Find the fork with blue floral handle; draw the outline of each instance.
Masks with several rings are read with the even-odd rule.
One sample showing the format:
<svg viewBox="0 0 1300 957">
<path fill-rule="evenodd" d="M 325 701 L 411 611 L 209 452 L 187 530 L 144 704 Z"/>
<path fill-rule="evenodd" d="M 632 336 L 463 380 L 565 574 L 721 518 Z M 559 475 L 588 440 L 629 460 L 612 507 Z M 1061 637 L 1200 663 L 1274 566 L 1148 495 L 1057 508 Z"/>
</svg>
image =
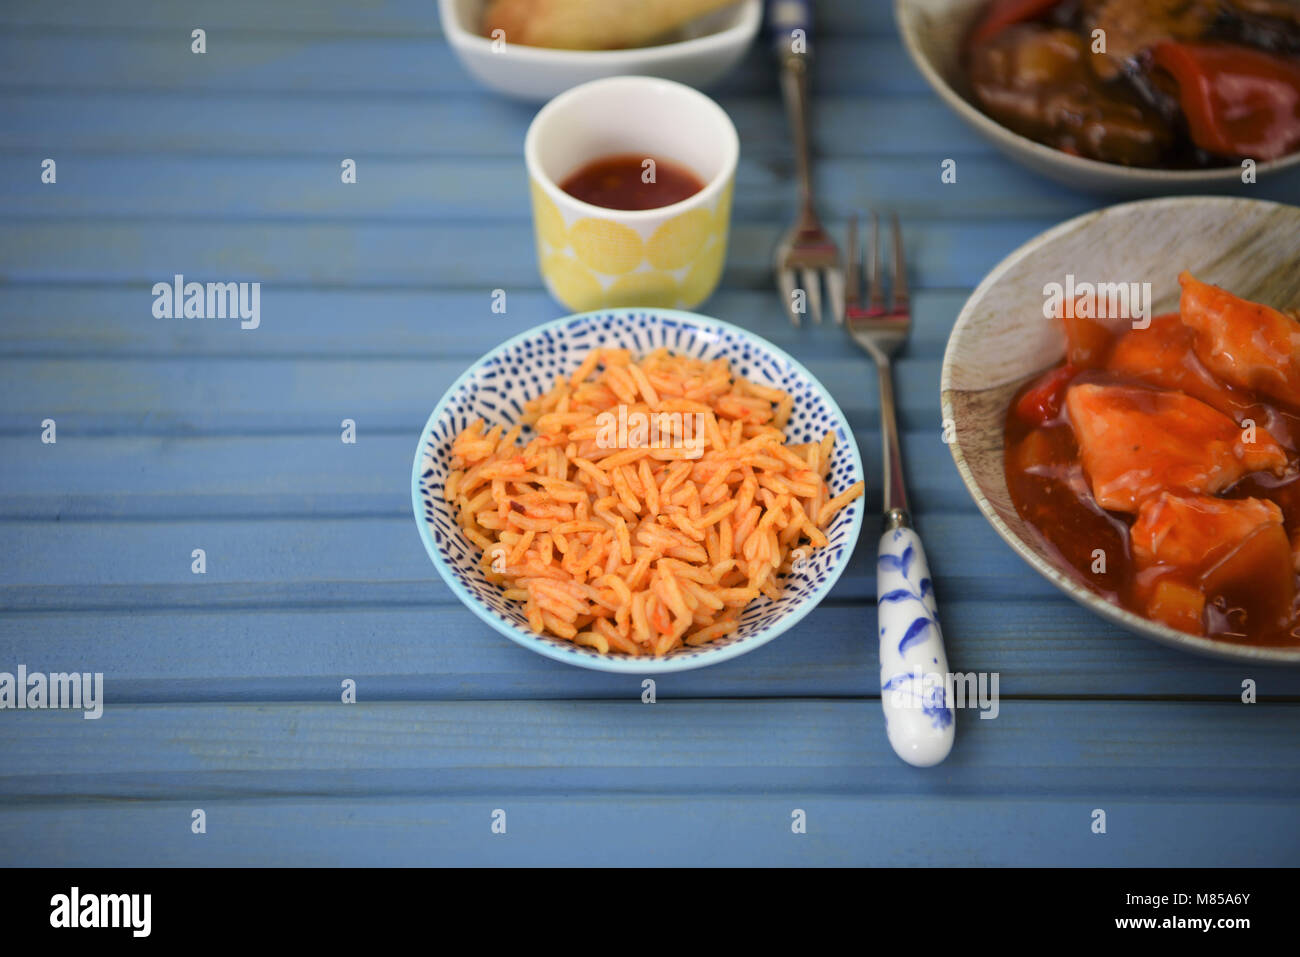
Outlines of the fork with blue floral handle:
<svg viewBox="0 0 1300 957">
<path fill-rule="evenodd" d="M 882 280 L 878 217 L 873 213 L 867 261 L 868 303 L 861 305 L 857 218 L 850 219 L 847 249 L 848 269 L 844 326 L 855 341 L 874 359 L 878 372 L 882 422 L 884 489 L 884 528 L 877 557 L 877 597 L 882 706 L 890 742 L 899 757 L 916 766 L 932 766 L 944 760 L 954 741 L 954 714 L 949 695 L 948 667 L 929 569 L 920 538 L 911 526 L 898 437 L 891 359 L 906 341 L 911 323 L 901 229 L 896 216 L 891 217 L 892 246 L 891 297 L 886 306 Z"/>
</svg>

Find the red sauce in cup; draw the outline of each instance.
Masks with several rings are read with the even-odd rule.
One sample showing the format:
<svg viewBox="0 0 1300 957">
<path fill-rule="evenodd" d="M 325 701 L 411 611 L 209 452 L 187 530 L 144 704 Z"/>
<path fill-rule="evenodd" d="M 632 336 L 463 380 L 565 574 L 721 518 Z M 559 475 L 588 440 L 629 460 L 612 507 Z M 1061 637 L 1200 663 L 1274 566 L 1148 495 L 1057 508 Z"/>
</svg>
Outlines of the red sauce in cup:
<svg viewBox="0 0 1300 957">
<path fill-rule="evenodd" d="M 644 210 L 668 206 L 686 199 L 702 190 L 705 184 L 689 169 L 672 161 L 636 154 L 623 154 L 603 157 L 583 166 L 560 183 L 561 190 L 590 205 L 617 210 Z"/>
</svg>

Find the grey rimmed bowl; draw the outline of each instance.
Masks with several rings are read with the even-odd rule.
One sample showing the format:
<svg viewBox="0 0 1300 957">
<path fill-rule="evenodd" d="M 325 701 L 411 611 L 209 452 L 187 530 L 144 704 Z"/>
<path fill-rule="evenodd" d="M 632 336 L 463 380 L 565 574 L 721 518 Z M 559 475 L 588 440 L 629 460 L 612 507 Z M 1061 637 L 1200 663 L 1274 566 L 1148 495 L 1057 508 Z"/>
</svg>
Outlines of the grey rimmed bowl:
<svg viewBox="0 0 1300 957">
<path fill-rule="evenodd" d="M 1221 658 L 1300 664 L 1300 649 L 1236 644 L 1188 634 L 1147 619 L 1110 602 L 1050 549 L 1042 535 L 1020 517 L 1010 499 L 1005 476 L 1004 423 L 1009 404 L 1018 387 L 1062 359 L 1066 345 L 1059 321 L 1044 319 L 1044 286 L 1073 273 L 1078 282 L 1152 282 L 1154 313 L 1174 311 L 1178 300 L 1177 274 L 1185 268 L 1205 280 L 1282 309 L 1300 307 L 1300 208 L 1268 202 L 1220 197 L 1180 197 L 1125 203 L 1080 216 L 1043 233 L 1007 256 L 975 289 L 959 315 L 946 348 L 941 377 L 942 415 L 952 427 L 951 453 L 968 490 L 995 530 L 1033 569 L 1080 604 L 1127 629 L 1172 646 Z"/>
</svg>

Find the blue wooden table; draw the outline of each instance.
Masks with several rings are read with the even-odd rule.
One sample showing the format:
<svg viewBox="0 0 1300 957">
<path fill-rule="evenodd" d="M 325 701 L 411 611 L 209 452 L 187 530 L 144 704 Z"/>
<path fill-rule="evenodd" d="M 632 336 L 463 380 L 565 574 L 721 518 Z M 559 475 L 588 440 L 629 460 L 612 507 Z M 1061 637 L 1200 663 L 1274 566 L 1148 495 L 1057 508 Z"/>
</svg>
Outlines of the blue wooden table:
<svg viewBox="0 0 1300 957">
<path fill-rule="evenodd" d="M 1050 185 L 995 155 L 931 94 L 902 51 L 884 0 L 819 4 L 816 140 L 822 201 L 838 233 L 850 209 L 896 208 L 907 227 L 918 326 L 898 382 L 915 511 L 930 551 L 953 671 L 999 673 L 1002 705 L 993 721 L 963 711 L 951 759 L 932 771 L 902 765 L 883 735 L 874 647 L 873 532 L 830 597 L 792 633 L 732 663 L 658 680 L 656 704 L 643 704 L 641 680 L 580 670 L 526 652 L 481 624 L 436 577 L 411 520 L 408 479 L 416 438 L 437 397 L 474 358 L 509 336 L 563 313 L 539 286 L 520 149 L 533 108 L 479 90 L 445 47 L 432 0 L 323 0 L 310 4 L 70 0 L 5 4 L 0 16 L 0 670 L 103 672 L 103 718 L 56 710 L 0 710 L 0 864 L 1286 864 L 1300 861 L 1300 673 L 1193 658 L 1120 631 L 1065 599 L 1000 542 L 965 493 L 940 434 L 937 381 L 945 338 L 967 293 L 999 259 L 1039 231 L 1105 201 Z M 702 310 L 748 327 L 796 355 L 833 391 L 855 430 L 879 502 L 879 438 L 874 375 L 830 328 L 790 328 L 771 288 L 769 253 L 792 212 L 791 153 L 768 54 L 757 47 L 715 92 L 742 135 L 733 239 L 722 287 Z M 260 329 L 243 331 L 235 321 L 154 318 L 151 287 L 180 273 L 193 280 L 262 282 Z M 957 184 L 940 183 L 945 158 L 957 160 Z M 206 30 L 207 53 L 191 53 L 192 29 Z M 509 291 L 505 316 L 490 309 L 496 288 Z M 1281 186 L 1260 184 L 1251 195 L 1287 199 Z M 345 158 L 357 162 L 357 183 L 340 182 Z M 341 442 L 342 420 L 356 421 L 356 444 Z M 56 182 L 42 183 L 44 159 L 56 160 Z M 1259 701 L 1241 702 L 1249 678 Z M 340 701 L 349 678 L 358 702 Z"/>
</svg>

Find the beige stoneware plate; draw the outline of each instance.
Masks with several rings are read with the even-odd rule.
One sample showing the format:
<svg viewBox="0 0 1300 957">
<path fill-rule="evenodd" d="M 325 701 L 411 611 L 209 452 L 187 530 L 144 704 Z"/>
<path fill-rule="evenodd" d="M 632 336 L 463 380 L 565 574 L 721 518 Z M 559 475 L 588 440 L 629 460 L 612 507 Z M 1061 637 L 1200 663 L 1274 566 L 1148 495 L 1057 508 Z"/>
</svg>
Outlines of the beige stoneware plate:
<svg viewBox="0 0 1300 957">
<path fill-rule="evenodd" d="M 1300 648 L 1284 649 L 1234 644 L 1183 633 L 1127 611 L 1093 591 L 1085 579 L 1053 554 L 1038 532 L 1021 519 L 1009 497 L 1004 470 L 1004 420 L 1012 396 L 1025 381 L 1060 361 L 1066 349 L 1059 321 L 1044 319 L 1045 286 L 1073 274 L 1077 282 L 1151 282 L 1153 314 L 1176 310 L 1178 297 L 1177 274 L 1186 267 L 1201 279 L 1279 308 L 1300 308 L 1300 207 L 1223 197 L 1179 197 L 1127 203 L 1080 216 L 1041 234 L 1008 256 L 979 285 L 961 311 L 946 347 L 941 380 L 942 415 L 953 428 L 952 455 L 969 492 L 998 533 L 1038 572 L 1079 603 L 1130 630 L 1182 649 L 1240 660 L 1300 663 Z"/>
<path fill-rule="evenodd" d="M 896 17 L 905 47 L 925 79 L 949 107 L 1004 154 L 1043 175 L 1071 187 L 1119 195 L 1149 195 L 1241 187 L 1241 167 L 1235 164 L 1211 170 L 1169 170 L 1134 168 L 1073 156 L 1014 133 L 984 113 L 968 99 L 967 86 L 960 64 L 961 46 L 976 16 L 989 0 L 895 0 Z M 1300 153 L 1257 165 L 1256 175 L 1259 182 L 1288 169 L 1288 181 L 1300 168 Z"/>
</svg>

